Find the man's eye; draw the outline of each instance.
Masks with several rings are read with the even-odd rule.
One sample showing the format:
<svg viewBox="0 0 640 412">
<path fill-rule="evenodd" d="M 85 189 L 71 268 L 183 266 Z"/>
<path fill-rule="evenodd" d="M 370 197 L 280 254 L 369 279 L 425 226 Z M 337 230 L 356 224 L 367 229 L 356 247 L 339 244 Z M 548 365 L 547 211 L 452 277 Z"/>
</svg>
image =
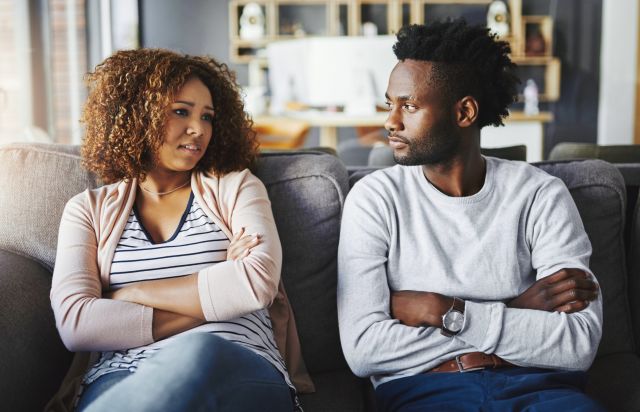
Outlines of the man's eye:
<svg viewBox="0 0 640 412">
<path fill-rule="evenodd" d="M 385 105 L 388 110 L 390 110 L 392 108 L 392 104 L 389 102 L 385 102 Z"/>
<path fill-rule="evenodd" d="M 185 109 L 179 108 L 181 109 L 174 109 L 173 111 L 176 115 L 181 116 L 186 116 L 188 115 L 188 111 Z"/>
<path fill-rule="evenodd" d="M 408 110 L 412 111 L 416 109 L 416 106 L 415 106 L 411 104 L 405 104 L 404 107 L 407 111 Z"/>
</svg>

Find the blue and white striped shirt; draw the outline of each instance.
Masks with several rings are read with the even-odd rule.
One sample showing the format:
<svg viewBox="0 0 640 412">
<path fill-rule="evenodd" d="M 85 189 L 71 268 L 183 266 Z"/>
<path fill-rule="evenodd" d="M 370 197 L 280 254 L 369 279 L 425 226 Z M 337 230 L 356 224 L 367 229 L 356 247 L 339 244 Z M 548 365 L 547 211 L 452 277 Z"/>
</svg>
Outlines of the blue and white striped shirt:
<svg viewBox="0 0 640 412">
<path fill-rule="evenodd" d="M 221 229 L 205 214 L 192 193 L 185 211 L 175 232 L 170 239 L 160 243 L 154 243 L 137 216 L 135 208 L 130 215 L 114 255 L 111 268 L 110 285 L 111 289 L 116 289 L 135 282 L 186 276 L 212 265 L 226 260 L 230 241 Z M 160 341 L 145 346 L 124 350 L 102 352 L 100 358 L 84 377 L 83 384 L 88 385 L 105 374 L 120 370 L 136 371 L 139 364 L 165 346 L 179 335 L 198 332 L 212 333 L 243 346 L 266 359 L 281 373 L 289 386 L 294 390 L 282 358 L 277 348 L 273 335 L 271 322 L 267 309 L 263 309 L 229 321 L 210 322 Z"/>
</svg>

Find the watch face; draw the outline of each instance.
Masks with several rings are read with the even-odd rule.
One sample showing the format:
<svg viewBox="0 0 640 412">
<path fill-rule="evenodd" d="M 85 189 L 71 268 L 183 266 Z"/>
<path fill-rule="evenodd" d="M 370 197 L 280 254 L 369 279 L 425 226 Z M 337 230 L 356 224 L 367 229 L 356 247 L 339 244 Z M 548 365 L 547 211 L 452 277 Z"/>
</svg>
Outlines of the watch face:
<svg viewBox="0 0 640 412">
<path fill-rule="evenodd" d="M 445 314 L 443 321 L 443 326 L 448 330 L 455 333 L 460 331 L 462 328 L 464 320 L 464 315 L 460 312 L 456 310 L 452 310 Z"/>
</svg>

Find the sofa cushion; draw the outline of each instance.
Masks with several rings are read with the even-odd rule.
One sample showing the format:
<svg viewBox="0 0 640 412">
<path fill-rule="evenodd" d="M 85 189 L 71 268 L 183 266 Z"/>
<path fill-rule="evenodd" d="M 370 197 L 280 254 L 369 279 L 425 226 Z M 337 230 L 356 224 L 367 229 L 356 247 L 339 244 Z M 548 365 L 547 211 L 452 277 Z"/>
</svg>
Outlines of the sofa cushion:
<svg viewBox="0 0 640 412">
<path fill-rule="evenodd" d="M 342 205 L 348 188 L 347 173 L 341 162 L 334 156 L 321 153 L 271 153 L 262 155 L 254 171 L 267 187 L 283 250 L 283 262 L 282 277 L 295 315 L 304 358 L 310 373 L 346 368 L 346 364 L 342 355 L 338 334 L 336 296 L 337 268 L 336 263 Z"/>
<path fill-rule="evenodd" d="M 367 388 L 371 386 L 370 382 L 356 377 L 347 370 L 336 371 L 312 374 L 312 378 L 315 384 L 317 391 L 312 394 L 304 394 L 300 396 L 301 403 L 305 411 L 322 412 L 351 412 L 372 411 L 373 409 L 366 398 Z"/>
<path fill-rule="evenodd" d="M 640 392 L 638 389 L 640 386 L 640 357 L 632 353 L 621 353 L 598 357 L 589 372 L 589 380 L 587 384 L 586 392 L 602 403 L 610 412 L 636 412 L 640 411 Z"/>
<path fill-rule="evenodd" d="M 96 178 L 82 167 L 77 146 L 52 145 L 48 144 L 13 144 L 0 147 L 0 185 L 3 189 L 0 194 L 0 248 L 33 258 L 52 269 L 55 258 L 58 230 L 61 217 L 66 202 L 73 196 L 87 188 L 96 187 Z"/>
<path fill-rule="evenodd" d="M 630 316 L 627 297 L 627 282 L 624 247 L 625 188 L 623 178 L 615 166 L 600 160 L 586 160 L 573 162 L 549 162 L 536 164 L 543 170 L 562 179 L 569 189 L 577 206 L 593 249 L 590 265 L 600 284 L 603 297 L 603 334 L 597 356 L 632 351 L 634 347 L 632 337 Z"/>
<path fill-rule="evenodd" d="M 3 395 L 3 411 L 32 411 L 41 410 L 57 389 L 71 361 L 72 354 L 65 349 L 57 332 L 49 300 L 49 291 L 51 283 L 51 272 L 31 259 L 6 251 L 0 250 L 0 329 L 2 336 L 0 340 L 0 371 L 0 391 Z"/>
</svg>

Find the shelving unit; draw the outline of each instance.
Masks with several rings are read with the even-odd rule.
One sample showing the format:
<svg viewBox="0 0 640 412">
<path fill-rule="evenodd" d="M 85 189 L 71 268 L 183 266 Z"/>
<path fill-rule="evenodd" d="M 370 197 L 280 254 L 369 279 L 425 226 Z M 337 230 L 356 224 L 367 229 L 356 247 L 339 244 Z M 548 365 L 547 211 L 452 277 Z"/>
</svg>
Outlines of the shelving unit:
<svg viewBox="0 0 640 412">
<path fill-rule="evenodd" d="M 264 65 L 266 47 L 271 41 L 314 36 L 362 36 L 364 23 L 373 23 L 380 35 L 396 33 L 404 24 L 421 24 L 445 17 L 467 17 L 468 22 L 486 24 L 487 9 L 492 0 L 233 0 L 229 3 L 230 35 L 231 43 L 230 48 L 231 60 L 235 63 L 256 63 Z M 513 61 L 518 64 L 520 77 L 524 80 L 534 78 L 540 90 L 539 98 L 540 102 L 555 101 L 560 97 L 560 60 L 553 56 L 553 19 L 549 16 L 538 16 L 522 15 L 522 0 L 506 0 L 509 10 L 509 35 L 502 39 L 510 43 Z M 250 3 L 259 4 L 264 16 L 264 33 L 262 37 L 250 39 L 242 38 L 239 20 L 245 6 Z"/>
</svg>

